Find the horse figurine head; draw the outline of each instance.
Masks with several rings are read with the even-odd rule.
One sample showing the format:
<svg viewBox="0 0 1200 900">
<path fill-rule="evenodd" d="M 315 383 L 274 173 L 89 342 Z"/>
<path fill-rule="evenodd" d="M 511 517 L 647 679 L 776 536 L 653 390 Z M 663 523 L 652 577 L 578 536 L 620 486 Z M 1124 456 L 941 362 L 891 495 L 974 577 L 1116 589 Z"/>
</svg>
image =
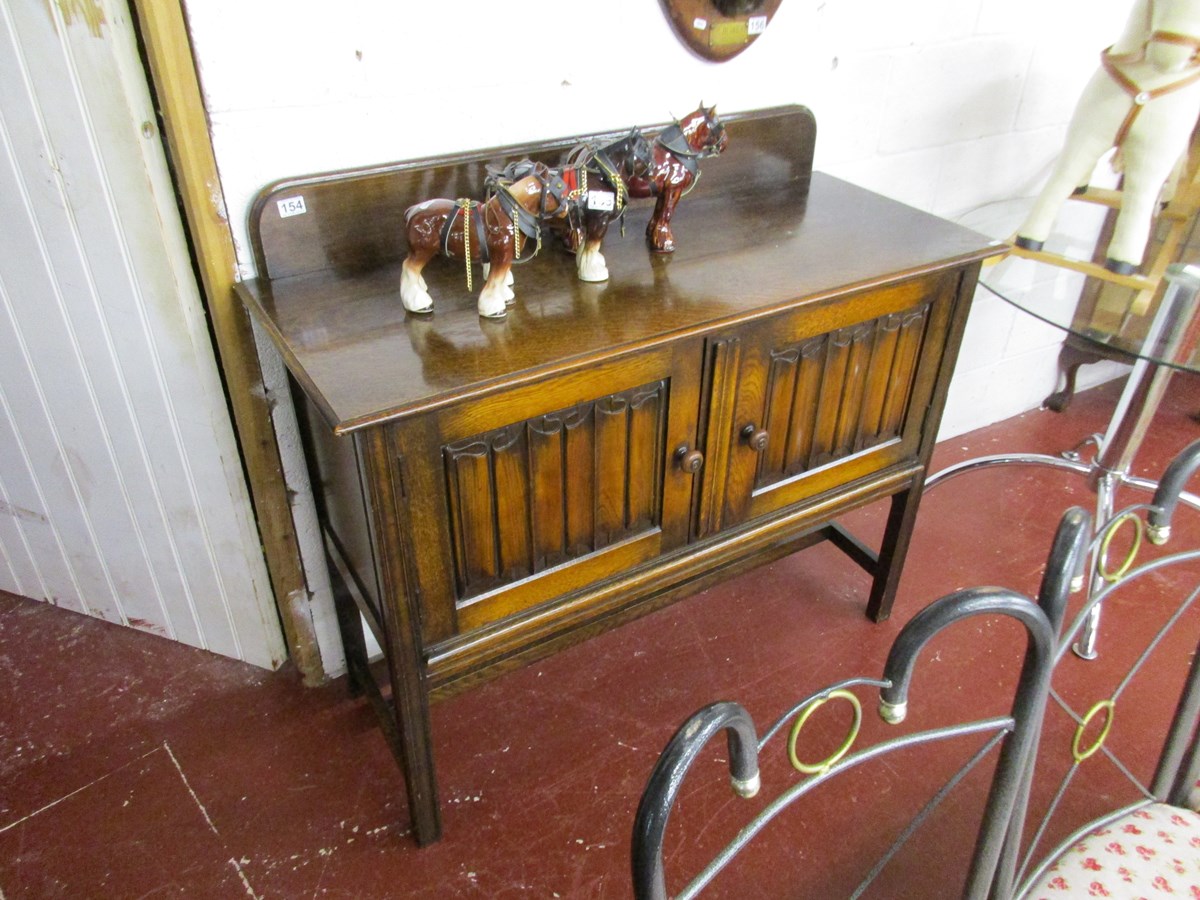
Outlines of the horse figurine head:
<svg viewBox="0 0 1200 900">
<path fill-rule="evenodd" d="M 564 217 L 570 210 L 572 186 L 562 170 L 549 167 L 544 163 L 526 159 L 508 165 L 498 173 L 490 173 L 485 180 L 488 196 L 498 195 L 505 209 L 512 214 L 519 215 L 531 224 L 535 223 L 539 226 L 546 221 Z M 528 236 L 531 232 L 527 229 L 522 229 Z"/>
<path fill-rule="evenodd" d="M 485 179 L 485 186 L 488 198 L 499 195 L 509 212 L 513 212 L 512 202 L 517 204 L 518 215 L 535 217 L 538 222 L 566 215 L 569 209 L 570 188 L 562 170 L 553 169 L 544 163 L 523 159 L 500 168 L 488 167 Z M 528 202 L 536 196 L 536 203 Z M 522 193 L 526 199 L 521 200 Z"/>
<path fill-rule="evenodd" d="M 621 174 L 626 178 L 636 177 L 646 174 L 653 162 L 653 146 L 640 129 L 635 127 L 626 136 L 602 149 L 608 156 L 621 161 Z"/>
<path fill-rule="evenodd" d="M 719 155 L 726 148 L 728 140 L 724 125 L 717 114 L 715 105 L 707 108 L 701 103 L 697 110 L 677 121 L 659 137 L 665 144 L 676 129 L 695 159 Z M 674 141 L 670 141 L 676 146 L 668 147 L 676 152 L 688 153 Z"/>
</svg>

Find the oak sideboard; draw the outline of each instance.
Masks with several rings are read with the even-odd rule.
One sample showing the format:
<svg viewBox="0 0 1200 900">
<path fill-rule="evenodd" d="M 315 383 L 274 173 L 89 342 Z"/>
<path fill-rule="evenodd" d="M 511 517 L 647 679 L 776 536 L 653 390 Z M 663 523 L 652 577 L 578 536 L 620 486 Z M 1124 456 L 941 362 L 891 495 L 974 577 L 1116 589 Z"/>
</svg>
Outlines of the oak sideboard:
<svg viewBox="0 0 1200 900">
<path fill-rule="evenodd" d="M 405 777 L 416 840 L 436 841 L 441 831 L 428 703 L 683 596 L 714 580 L 828 538 L 872 575 L 866 613 L 878 621 L 890 612 L 980 264 L 998 248 L 983 236 L 811 169 L 816 125 L 807 109 L 794 105 L 725 117 L 729 149 L 702 164 L 702 179 L 674 213 L 675 253 L 651 254 L 642 236 L 651 207 L 635 203 L 603 243 L 611 278 L 603 283 L 580 282 L 571 255 L 548 241 L 534 261 L 514 268 L 516 300 L 504 320 L 480 319 L 461 264 L 437 259 L 424 270 L 436 306 L 432 315 L 407 315 L 398 298 L 405 208 L 426 198 L 479 196 L 486 166 L 528 157 L 555 162 L 581 137 L 292 179 L 264 188 L 251 213 L 258 277 L 237 286 L 240 297 L 287 364 L 335 590 L 352 682 L 371 696 Z M 869 547 L 838 523 L 845 513 L 886 497 L 891 502 L 880 547 Z M 365 619 L 385 654 L 387 679 L 377 687 L 368 665 L 361 623 Z M 821 628 L 800 615 L 789 627 Z"/>
</svg>

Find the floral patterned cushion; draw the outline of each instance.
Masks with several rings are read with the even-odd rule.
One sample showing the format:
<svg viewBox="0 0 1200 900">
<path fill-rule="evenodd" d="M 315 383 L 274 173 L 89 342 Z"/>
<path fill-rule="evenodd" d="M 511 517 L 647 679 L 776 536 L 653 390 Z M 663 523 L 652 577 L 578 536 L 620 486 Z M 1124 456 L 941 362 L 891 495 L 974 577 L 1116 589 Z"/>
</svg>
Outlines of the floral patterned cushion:
<svg viewBox="0 0 1200 900">
<path fill-rule="evenodd" d="M 1200 813 L 1163 804 L 1154 804 L 1129 814 L 1106 826 L 1092 831 L 1070 848 L 1043 874 L 1025 896 L 1031 900 L 1057 900 L 1070 897 L 1098 897 L 1131 900 L 1177 897 L 1200 900 Z"/>
</svg>

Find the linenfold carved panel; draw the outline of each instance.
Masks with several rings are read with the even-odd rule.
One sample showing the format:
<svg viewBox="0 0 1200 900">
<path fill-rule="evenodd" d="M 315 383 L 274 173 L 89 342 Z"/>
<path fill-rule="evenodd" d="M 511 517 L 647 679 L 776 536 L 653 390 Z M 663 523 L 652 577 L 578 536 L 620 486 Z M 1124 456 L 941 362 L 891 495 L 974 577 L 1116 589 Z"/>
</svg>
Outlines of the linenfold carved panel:
<svg viewBox="0 0 1200 900">
<path fill-rule="evenodd" d="M 799 343 L 772 351 L 767 385 L 765 429 L 772 435 L 782 435 L 785 439 L 771 441 L 760 457 L 755 483 L 760 488 L 901 437 L 930 305 L 923 305 L 806 339 Z"/>
<path fill-rule="evenodd" d="M 443 452 L 447 482 L 458 597 L 463 600 L 593 552 L 660 526 L 668 384 L 659 381 L 510 425 L 445 446 Z"/>
</svg>

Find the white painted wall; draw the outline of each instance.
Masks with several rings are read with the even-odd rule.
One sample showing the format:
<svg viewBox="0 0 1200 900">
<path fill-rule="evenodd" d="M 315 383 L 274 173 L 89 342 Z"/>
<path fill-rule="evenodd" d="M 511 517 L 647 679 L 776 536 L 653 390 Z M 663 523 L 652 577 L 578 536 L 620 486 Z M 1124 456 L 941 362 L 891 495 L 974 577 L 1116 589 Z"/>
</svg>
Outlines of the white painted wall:
<svg viewBox="0 0 1200 900">
<path fill-rule="evenodd" d="M 271 668 L 283 662 L 284 646 L 226 404 L 129 16 L 123 0 L 88 5 L 0 0 L 0 392 L 0 588 Z"/>
<path fill-rule="evenodd" d="M 950 218 L 977 217 L 997 201 L 1034 195 L 1059 148 L 1078 93 L 1125 19 L 1128 0 L 785 0 L 764 36 L 733 61 L 713 65 L 691 55 L 673 35 L 657 0 L 611 0 L 602 4 L 541 0 L 423 3 L 406 0 L 344 0 L 336 5 L 259 0 L 189 0 L 187 8 L 223 185 L 245 276 L 253 273 L 245 222 L 252 196 L 267 182 L 286 176 L 647 123 L 692 110 L 700 100 L 730 111 L 788 103 L 807 104 L 817 114 L 817 168 Z M 944 421 L 944 437 L 1035 407 L 1053 388 L 1056 352 L 1061 336 L 989 297 L 978 298 Z M 1046 290 L 1061 297 L 1079 286 L 1059 279 Z M 337 641 L 321 641 L 329 664 Z M 1094 381 L 1116 370 L 1084 371 Z"/>
</svg>

